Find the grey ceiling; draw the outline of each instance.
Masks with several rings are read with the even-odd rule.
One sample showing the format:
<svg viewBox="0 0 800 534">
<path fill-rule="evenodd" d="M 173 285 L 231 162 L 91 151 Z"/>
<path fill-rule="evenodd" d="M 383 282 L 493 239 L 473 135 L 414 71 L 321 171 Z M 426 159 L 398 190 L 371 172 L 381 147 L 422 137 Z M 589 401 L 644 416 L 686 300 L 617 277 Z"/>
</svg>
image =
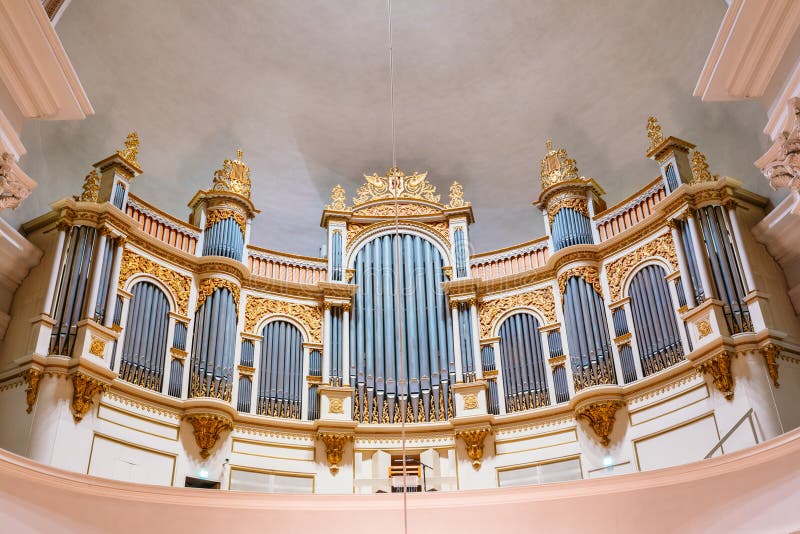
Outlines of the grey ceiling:
<svg viewBox="0 0 800 534">
<path fill-rule="evenodd" d="M 323 237 L 318 218 L 333 185 L 343 183 L 351 199 L 365 172 L 384 172 L 391 164 L 387 47 L 386 3 L 378 0 L 317 1 L 73 0 L 56 28 L 97 113 L 82 122 L 30 122 L 22 137 L 28 151 L 21 164 L 40 186 L 10 219 L 16 224 L 45 212 L 50 201 L 78 192 L 90 165 L 120 146 L 128 131 L 137 130 L 141 140 L 140 163 L 146 173 L 134 181 L 134 193 L 174 215 L 186 216 L 186 203 L 197 189 L 207 187 L 216 168 L 240 146 L 252 170 L 254 203 L 263 211 L 254 222 L 253 244 L 316 256 Z M 547 137 L 566 147 L 584 175 L 594 177 L 606 189 L 609 206 L 656 177 L 656 165 L 644 158 L 646 117 L 658 115 L 666 132 L 695 142 L 707 153 L 713 172 L 735 176 L 763 195 L 770 192 L 752 163 L 767 148 L 761 132 L 766 116 L 759 103 L 702 103 L 690 95 L 726 8 L 722 0 L 693 0 L 537 1 L 395 0 L 393 4 L 398 161 L 404 171 L 425 170 L 445 199 L 450 181 L 460 179 L 474 208 L 473 245 L 480 252 L 541 236 L 542 220 L 530 205 L 539 193 L 539 164 Z"/>
</svg>

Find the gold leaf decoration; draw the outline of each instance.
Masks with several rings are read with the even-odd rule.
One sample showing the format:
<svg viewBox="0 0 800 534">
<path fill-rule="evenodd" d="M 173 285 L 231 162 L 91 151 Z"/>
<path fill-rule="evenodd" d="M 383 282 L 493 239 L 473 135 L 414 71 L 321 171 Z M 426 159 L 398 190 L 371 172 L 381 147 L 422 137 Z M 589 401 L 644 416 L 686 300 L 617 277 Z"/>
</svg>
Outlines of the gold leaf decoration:
<svg viewBox="0 0 800 534">
<path fill-rule="evenodd" d="M 624 402 L 613 400 L 615 401 L 605 401 L 594 403 L 579 409 L 576 413 L 576 418 L 582 418 L 587 420 L 595 433 L 600 439 L 601 444 L 607 447 L 610 442 L 609 436 L 613 430 L 616 411 L 624 406 Z"/>
<path fill-rule="evenodd" d="M 717 177 L 712 175 L 709 170 L 709 166 L 706 159 L 706 155 L 697 150 L 692 151 L 691 160 L 692 183 L 699 183 L 716 181 Z"/>
<path fill-rule="evenodd" d="M 134 165 L 139 166 L 137 159 L 139 150 L 139 139 L 138 135 L 135 131 L 128 134 L 124 143 L 124 149 L 117 151 L 117 154 Z"/>
<path fill-rule="evenodd" d="M 331 195 L 331 202 L 324 208 L 328 210 L 343 211 L 347 211 L 345 191 L 343 187 L 339 184 L 333 187 Z"/>
<path fill-rule="evenodd" d="M 723 351 L 722 353 L 707 360 L 697 366 L 697 371 L 703 374 L 707 374 L 711 376 L 713 384 L 724 396 L 728 400 L 732 400 L 734 396 L 734 379 L 731 370 L 731 353 L 727 351 Z"/>
<path fill-rule="evenodd" d="M 649 153 L 660 144 L 664 141 L 664 137 L 661 132 L 661 128 L 656 117 L 650 115 L 647 122 L 647 135 L 650 142 L 647 151 Z"/>
<path fill-rule="evenodd" d="M 169 288 L 176 303 L 178 313 L 184 316 L 188 314 L 188 306 L 191 283 L 191 278 L 177 273 L 151 260 L 126 249 L 123 253 L 120 270 L 119 287 L 123 288 L 127 280 L 132 276 L 139 273 L 149 274 L 162 282 Z"/>
<path fill-rule="evenodd" d="M 429 232 L 433 232 L 439 235 L 445 243 L 449 245 L 450 241 L 449 236 L 449 227 L 447 222 L 423 223 L 407 220 L 402 222 L 402 225 L 415 227 Z M 357 237 L 366 231 L 371 231 L 378 228 L 385 227 L 392 224 L 391 221 L 385 221 L 369 225 L 357 224 L 348 224 L 347 229 L 347 242 L 346 249 L 351 250 Z"/>
<path fill-rule="evenodd" d="M 322 311 L 319 307 L 248 295 L 246 300 L 245 317 L 245 331 L 255 333 L 255 327 L 266 315 L 278 314 L 292 317 L 303 324 L 311 338 L 308 342 L 320 343 L 322 339 Z"/>
<path fill-rule="evenodd" d="M 370 206 L 356 211 L 356 214 L 362 216 L 394 216 L 396 212 L 400 216 L 413 216 L 432 215 L 441 213 L 440 211 L 429 206 L 409 203 L 398 203 L 396 210 L 394 204 L 383 204 Z"/>
<path fill-rule="evenodd" d="M 81 373 L 72 374 L 73 390 L 72 409 L 75 422 L 80 422 L 91 407 L 93 398 L 97 394 L 102 394 L 108 391 L 109 386 L 97 379 Z"/>
<path fill-rule="evenodd" d="M 575 160 L 568 157 L 566 149 L 562 148 L 555 150 L 550 139 L 546 143 L 547 153 L 541 161 L 541 179 L 543 190 L 558 183 L 571 180 L 576 180 L 580 178 L 578 168 Z"/>
<path fill-rule="evenodd" d="M 215 445 L 222 433 L 233 429 L 233 423 L 228 419 L 221 416 L 210 414 L 192 414 L 185 417 L 185 420 L 191 424 L 194 431 L 193 433 L 197 444 L 200 449 L 200 456 L 205 459 L 209 456 L 211 450 Z"/>
<path fill-rule="evenodd" d="M 458 181 L 454 181 L 450 187 L 449 202 L 448 208 L 460 208 L 465 207 L 470 205 L 470 202 L 465 202 L 463 188 Z"/>
<path fill-rule="evenodd" d="M 564 208 L 570 208 L 581 214 L 587 218 L 590 218 L 588 207 L 588 200 L 584 197 L 577 197 L 568 193 L 563 193 L 553 197 L 548 203 L 547 212 L 550 224 L 552 225 L 554 218 L 559 211 Z"/>
<path fill-rule="evenodd" d="M 82 202 L 98 202 L 99 198 L 100 183 L 101 179 L 97 170 L 93 169 L 85 178 L 82 194 L 80 196 L 79 200 Z"/>
<path fill-rule="evenodd" d="M 607 274 L 611 296 L 611 301 L 615 302 L 623 297 L 623 283 L 632 269 L 644 260 L 653 257 L 660 257 L 664 259 L 672 266 L 673 270 L 678 270 L 677 256 L 671 234 L 666 233 L 652 240 L 622 257 L 606 265 L 605 269 Z"/>
<path fill-rule="evenodd" d="M 231 218 L 233 218 L 239 227 L 243 237 L 245 236 L 246 220 L 244 216 L 240 213 L 230 209 L 216 209 L 208 213 L 205 228 L 209 228 L 218 222 Z"/>
<path fill-rule="evenodd" d="M 239 305 L 240 288 L 234 283 L 227 279 L 215 278 L 208 278 L 201 281 L 198 290 L 198 297 L 196 307 L 199 309 L 206 299 L 217 290 L 223 288 L 228 289 L 231 293 L 237 306 Z"/>
<path fill-rule="evenodd" d="M 479 307 L 479 314 L 481 338 L 491 337 L 492 327 L 497 317 L 507 311 L 522 307 L 532 307 L 541 312 L 548 324 L 557 323 L 554 297 L 552 288 L 548 286 L 530 291 L 509 296 L 481 303 Z"/>
<path fill-rule="evenodd" d="M 602 290 L 600 282 L 598 270 L 596 268 L 589 266 L 581 266 L 569 269 L 558 276 L 558 282 L 561 295 L 563 300 L 565 294 L 567 281 L 574 276 L 580 277 L 590 284 L 599 295 L 602 296 Z"/>
<path fill-rule="evenodd" d="M 225 191 L 240 195 L 248 199 L 250 198 L 251 190 L 250 168 L 242 162 L 243 153 L 241 149 L 237 149 L 237 160 L 224 159 L 223 168 L 216 171 L 214 176 L 212 189 L 216 191 Z"/>
<path fill-rule="evenodd" d="M 385 176 L 371 175 L 364 175 L 366 183 L 357 190 L 357 197 L 353 199 L 353 205 L 359 205 L 374 200 L 401 198 L 408 198 L 424 200 L 438 204 L 441 196 L 436 194 L 436 188 L 426 180 L 427 173 L 407 175 L 396 167 L 391 167 Z"/>
<path fill-rule="evenodd" d="M 484 453 L 484 440 L 491 432 L 491 427 L 486 427 L 477 429 L 461 430 L 455 431 L 455 437 L 461 439 L 464 443 L 467 454 L 472 463 L 473 467 L 476 469 L 480 468 L 481 463 Z"/>
</svg>

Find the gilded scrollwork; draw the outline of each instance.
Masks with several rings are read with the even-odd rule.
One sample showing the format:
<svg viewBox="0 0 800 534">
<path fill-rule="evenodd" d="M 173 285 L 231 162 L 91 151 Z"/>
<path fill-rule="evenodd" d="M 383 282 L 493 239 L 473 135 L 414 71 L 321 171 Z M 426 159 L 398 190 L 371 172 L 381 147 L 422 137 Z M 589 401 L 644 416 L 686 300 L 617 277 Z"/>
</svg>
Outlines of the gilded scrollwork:
<svg viewBox="0 0 800 534">
<path fill-rule="evenodd" d="M 631 270 L 644 260 L 655 256 L 663 258 L 671 265 L 673 270 L 678 270 L 677 256 L 671 234 L 666 233 L 652 240 L 622 257 L 607 264 L 605 268 L 608 279 L 612 302 L 623 298 L 623 284 Z"/>
<path fill-rule="evenodd" d="M 91 407 L 94 396 L 98 394 L 102 394 L 107 392 L 109 388 L 108 384 L 88 375 L 79 372 L 72 375 L 73 390 L 72 407 L 73 417 L 76 422 L 80 422 Z"/>
<path fill-rule="evenodd" d="M 331 473 L 336 474 L 339 469 L 339 465 L 342 460 L 346 443 L 353 440 L 353 436 L 349 434 L 334 432 L 320 432 L 317 437 L 324 443 L 327 460 L 329 464 Z"/>
<path fill-rule="evenodd" d="M 38 395 L 39 385 L 43 372 L 35 368 L 29 368 L 24 372 L 23 377 L 27 387 L 25 391 L 26 395 L 26 403 L 27 405 L 26 412 L 31 413 L 33 407 L 36 402 Z"/>
<path fill-rule="evenodd" d="M 555 196 L 548 202 L 547 211 L 549 222 L 552 225 L 556 215 L 562 208 L 569 208 L 574 210 L 587 218 L 590 218 L 588 207 L 588 202 L 585 197 L 581 197 L 568 193 L 562 193 Z"/>
<path fill-rule="evenodd" d="M 237 160 L 224 159 L 223 168 L 215 171 L 212 187 L 214 191 L 224 191 L 234 193 L 249 199 L 251 192 L 251 187 L 250 168 L 242 162 L 243 153 L 241 149 L 237 149 Z"/>
<path fill-rule="evenodd" d="M 581 278 L 591 285 L 598 294 L 598 295 L 602 296 L 602 290 L 598 271 L 595 267 L 589 266 L 579 266 L 567 270 L 558 276 L 558 282 L 561 295 L 563 300 L 566 290 L 566 284 L 569 279 L 576 276 Z"/>
<path fill-rule="evenodd" d="M 117 154 L 130 163 L 138 167 L 139 164 L 137 160 L 139 149 L 139 138 L 137 132 L 133 131 L 126 138 L 123 149 L 117 151 Z"/>
<path fill-rule="evenodd" d="M 213 294 L 217 290 L 223 288 L 228 289 L 231 293 L 237 306 L 239 305 L 240 290 L 239 286 L 230 280 L 219 278 L 206 278 L 200 282 L 198 290 L 198 296 L 196 306 L 199 309 L 201 305 L 205 302 L 206 298 Z"/>
<path fill-rule="evenodd" d="M 609 436 L 613 430 L 616 412 L 625 405 L 622 401 L 615 400 L 592 403 L 592 404 L 582 407 L 576 411 L 576 418 L 582 418 L 587 420 L 603 446 L 607 447 L 610 442 Z"/>
<path fill-rule="evenodd" d="M 355 213 L 360 216 L 387 217 L 397 215 L 402 217 L 413 216 L 433 215 L 441 213 L 441 211 L 430 206 L 420 204 L 408 203 L 404 202 L 397 205 L 391 204 L 380 204 L 369 206 L 365 208 L 357 210 Z"/>
<path fill-rule="evenodd" d="M 371 231 L 375 229 L 392 225 L 391 221 L 385 221 L 369 225 L 359 224 L 348 224 L 347 229 L 347 242 L 346 249 L 350 251 L 357 237 L 366 231 Z M 424 223 L 420 223 L 412 221 L 403 221 L 401 225 L 417 227 L 428 231 L 432 231 L 438 235 L 446 244 L 450 244 L 449 228 L 448 223 L 444 222 Z"/>
<path fill-rule="evenodd" d="M 200 449 L 200 454 L 202 458 L 207 458 L 219 438 L 224 431 L 233 429 L 233 425 L 230 420 L 221 416 L 210 414 L 192 414 L 185 417 L 185 420 L 191 424 L 193 428 L 193 433 L 197 444 Z"/>
<path fill-rule="evenodd" d="M 481 303 L 479 307 L 479 316 L 481 339 L 490 337 L 496 318 L 506 311 L 521 307 L 532 307 L 540 311 L 548 324 L 557 323 L 554 297 L 552 288 L 548 286 L 530 291 L 509 296 Z"/>
<path fill-rule="evenodd" d="M 727 400 L 732 400 L 734 396 L 734 380 L 731 369 L 732 358 L 730 351 L 725 351 L 703 362 L 697 366 L 697 371 L 703 374 L 707 374 L 711 376 L 714 386 L 722 393 Z"/>
<path fill-rule="evenodd" d="M 119 287 L 123 288 L 127 280 L 132 276 L 139 273 L 149 274 L 164 283 L 171 291 L 176 302 L 178 313 L 184 316 L 188 314 L 188 306 L 191 283 L 191 278 L 176 272 L 151 260 L 126 249 L 123 253 L 121 264 L 119 280 Z"/>
<path fill-rule="evenodd" d="M 691 157 L 691 161 L 692 183 L 699 183 L 715 181 L 718 177 L 710 173 L 708 164 L 705 155 L 697 150 L 693 150 Z"/>
<path fill-rule="evenodd" d="M 476 429 L 460 430 L 455 432 L 455 437 L 460 439 L 464 442 L 466 451 L 469 458 L 472 462 L 474 468 L 479 470 L 484 453 L 484 443 L 485 439 L 491 432 L 491 427 L 485 427 Z"/>
<path fill-rule="evenodd" d="M 92 335 L 90 343 L 89 353 L 100 358 L 104 358 L 105 348 L 105 342 L 102 340 L 93 336 Z"/>
<path fill-rule="evenodd" d="M 778 344 L 771 343 L 760 349 L 765 361 L 769 376 L 772 380 L 775 387 L 779 388 L 779 373 L 778 369 L 779 365 L 777 362 L 777 358 L 780 354 L 782 349 Z"/>
<path fill-rule="evenodd" d="M 664 141 L 664 137 L 661 131 L 661 128 L 656 117 L 650 115 L 647 122 L 647 134 L 649 141 L 649 145 L 646 151 L 649 153 Z"/>
<path fill-rule="evenodd" d="M 322 342 L 322 311 L 318 306 L 314 306 L 248 295 L 246 300 L 245 315 L 245 331 L 253 332 L 258 323 L 267 315 L 276 314 L 290 316 L 302 323 L 308 332 L 310 337 L 309 342 L 318 343 Z"/>
<path fill-rule="evenodd" d="M 458 181 L 454 181 L 450 187 L 449 202 L 448 208 L 459 208 L 466 207 L 470 205 L 470 203 L 464 200 L 464 193 L 462 185 Z"/>
<path fill-rule="evenodd" d="M 353 199 L 353 204 L 357 206 L 373 200 L 401 198 L 408 198 L 424 200 L 434 203 L 439 203 L 441 196 L 436 194 L 436 188 L 426 180 L 427 173 L 407 175 L 396 167 L 391 167 L 385 176 L 371 175 L 364 175 L 367 182 L 356 191 L 358 196 Z"/>
<path fill-rule="evenodd" d="M 575 160 L 568 157 L 566 149 L 562 148 L 558 149 L 554 149 L 551 140 L 547 140 L 546 145 L 547 152 L 545 156 L 541 161 L 541 179 L 543 190 L 558 183 L 573 180 L 578 180 L 580 177 L 576 162 Z"/>
<path fill-rule="evenodd" d="M 331 194 L 331 202 L 324 208 L 328 210 L 341 211 L 345 211 L 348 209 L 346 205 L 346 197 L 344 188 L 339 184 L 333 187 Z"/>
<path fill-rule="evenodd" d="M 245 216 L 236 211 L 229 209 L 216 209 L 209 212 L 206 221 L 205 229 L 209 228 L 218 222 L 231 218 L 233 218 L 239 227 L 243 237 L 245 235 L 246 221 Z"/>
<path fill-rule="evenodd" d="M 83 190 L 79 198 L 80 202 L 93 202 L 95 203 L 99 201 L 100 182 L 101 180 L 100 176 L 97 170 L 93 169 L 85 178 L 83 186 Z"/>
</svg>

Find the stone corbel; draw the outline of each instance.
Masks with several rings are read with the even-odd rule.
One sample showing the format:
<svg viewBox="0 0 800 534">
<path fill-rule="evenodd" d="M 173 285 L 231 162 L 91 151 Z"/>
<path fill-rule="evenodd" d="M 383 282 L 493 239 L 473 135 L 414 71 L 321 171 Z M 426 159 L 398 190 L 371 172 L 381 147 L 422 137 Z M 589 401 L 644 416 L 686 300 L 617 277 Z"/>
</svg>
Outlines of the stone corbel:
<svg viewBox="0 0 800 534">
<path fill-rule="evenodd" d="M 211 414 L 190 414 L 183 418 L 192 425 L 195 440 L 200 450 L 201 457 L 205 459 L 210 455 L 209 451 L 214 447 L 222 432 L 233 430 L 233 424 L 231 420 L 223 416 Z"/>
<path fill-rule="evenodd" d="M 484 443 L 485 439 L 491 432 L 491 427 L 482 427 L 473 429 L 459 430 L 455 431 L 455 437 L 462 440 L 464 442 L 467 454 L 473 466 L 476 470 L 480 468 L 484 453 Z"/>
<path fill-rule="evenodd" d="M 331 473 L 335 475 L 339 469 L 339 465 L 342 460 L 346 443 L 353 440 L 353 435 L 340 432 L 319 432 L 317 438 L 322 441 L 325 447 L 326 455 L 330 468 Z"/>
<path fill-rule="evenodd" d="M 91 407 L 93 398 L 98 393 L 102 395 L 108 391 L 109 386 L 98 379 L 80 372 L 76 372 L 72 377 L 73 388 L 72 409 L 74 419 L 76 423 L 81 421 Z"/>
<path fill-rule="evenodd" d="M 734 396 L 734 380 L 731 370 L 731 353 L 728 351 L 724 351 L 719 354 L 699 364 L 696 368 L 699 373 L 710 375 L 713 381 L 714 386 L 724 395 L 727 400 L 732 400 Z"/>
<path fill-rule="evenodd" d="M 41 370 L 34 368 L 29 368 L 23 373 L 23 378 L 27 386 L 26 391 L 25 389 L 27 407 L 26 412 L 30 414 L 37 399 L 40 380 L 43 374 Z"/>
<path fill-rule="evenodd" d="M 771 343 L 760 349 L 760 350 L 764 358 L 769 375 L 772 380 L 775 387 L 778 388 L 780 383 L 778 382 L 779 376 L 777 358 L 782 350 L 780 346 Z"/>
<path fill-rule="evenodd" d="M 3 152 L 0 156 L 0 212 L 7 208 L 14 209 L 18 207 L 36 185 L 36 183 L 21 170 L 18 166 L 13 155 L 8 152 Z"/>
<path fill-rule="evenodd" d="M 624 402 L 617 400 L 608 400 L 594 403 L 583 406 L 576 410 L 576 419 L 586 419 L 604 447 L 608 446 L 610 442 L 609 436 L 613 430 L 615 422 L 615 415 L 618 410 L 624 406 Z"/>
</svg>

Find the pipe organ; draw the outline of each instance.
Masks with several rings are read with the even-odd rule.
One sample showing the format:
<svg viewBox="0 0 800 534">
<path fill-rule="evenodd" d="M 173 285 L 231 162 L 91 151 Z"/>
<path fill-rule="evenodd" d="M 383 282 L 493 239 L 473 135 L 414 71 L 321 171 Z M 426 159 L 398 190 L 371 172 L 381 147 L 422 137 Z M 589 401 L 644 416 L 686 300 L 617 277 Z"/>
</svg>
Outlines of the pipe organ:
<svg viewBox="0 0 800 534">
<path fill-rule="evenodd" d="M 350 202 L 339 185 L 322 213 L 327 257 L 307 257 L 263 249 L 250 243 L 252 220 L 260 213 L 251 202 L 251 173 L 240 151 L 214 174 L 210 188 L 198 191 L 189 203 L 188 222 L 161 212 L 129 192 L 138 174 L 138 138 L 129 137 L 124 149 L 95 164 L 80 196 L 53 202 L 52 211 L 26 224 L 24 230 L 47 252 L 34 281 L 21 289 L 35 296 L 24 315 L 14 315 L 0 360 L 6 368 L 43 371 L 58 360 L 67 373 L 89 375 L 99 389 L 184 409 L 205 455 L 214 447 L 213 440 L 239 424 L 307 433 L 323 444 L 333 475 L 354 445 L 348 443 L 373 427 L 394 436 L 402 424 L 449 433 L 476 470 L 481 466 L 486 436 L 513 423 L 568 412 L 574 424 L 585 419 L 604 445 L 609 439 L 607 410 L 617 410 L 636 391 L 678 376 L 707 375 L 709 387 L 732 397 L 737 370 L 731 371 L 731 355 L 746 351 L 765 353 L 766 371 L 777 382 L 777 353 L 797 357 L 795 318 L 770 313 L 768 302 L 786 297 L 773 287 L 761 287 L 752 265 L 765 263 L 747 231 L 767 200 L 741 188 L 735 179 L 711 175 L 705 157 L 686 141 L 661 135 L 657 122 L 650 122 L 648 157 L 655 161 L 661 177 L 619 203 L 607 208 L 600 184 L 579 174 L 577 162 L 548 141 L 541 167 L 541 191 L 534 205 L 542 213 L 546 235 L 529 243 L 474 255 L 469 241 L 472 209 L 457 181 L 445 202 L 425 173 L 408 174 L 395 167 L 382 176 L 369 174 Z"/>
</svg>

